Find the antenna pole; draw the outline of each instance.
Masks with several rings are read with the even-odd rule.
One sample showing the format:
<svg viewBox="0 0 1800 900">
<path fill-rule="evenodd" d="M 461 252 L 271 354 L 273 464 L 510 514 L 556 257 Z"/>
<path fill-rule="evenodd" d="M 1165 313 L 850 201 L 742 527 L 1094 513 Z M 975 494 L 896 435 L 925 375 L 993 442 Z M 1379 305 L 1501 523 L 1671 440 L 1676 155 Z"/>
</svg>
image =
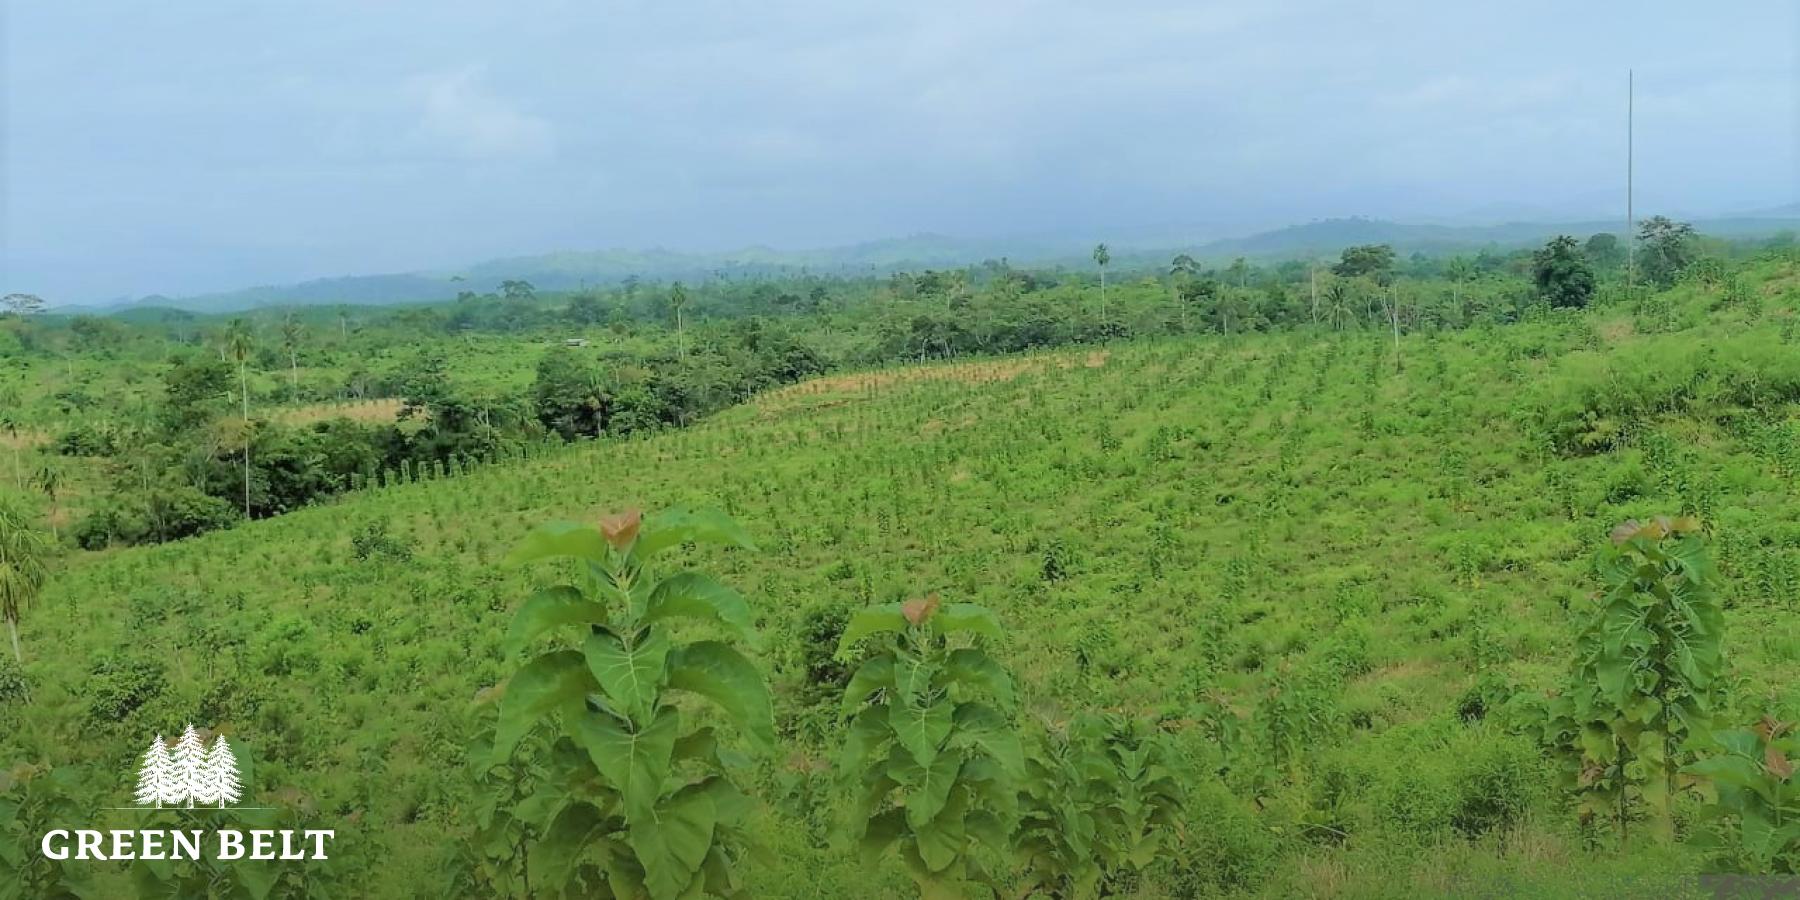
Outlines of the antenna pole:
<svg viewBox="0 0 1800 900">
<path fill-rule="evenodd" d="M 1628 69 L 1627 161 L 1627 225 L 1626 238 L 1628 257 L 1627 283 L 1628 295 L 1632 293 L 1635 285 L 1635 226 L 1633 200 L 1634 152 L 1634 71 Z"/>
</svg>

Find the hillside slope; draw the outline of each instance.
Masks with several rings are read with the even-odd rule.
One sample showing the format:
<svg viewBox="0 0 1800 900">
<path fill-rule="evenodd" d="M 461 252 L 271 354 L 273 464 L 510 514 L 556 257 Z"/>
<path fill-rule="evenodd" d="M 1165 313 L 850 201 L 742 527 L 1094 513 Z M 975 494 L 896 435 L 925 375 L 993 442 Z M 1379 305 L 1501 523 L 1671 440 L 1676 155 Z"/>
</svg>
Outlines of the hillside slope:
<svg viewBox="0 0 1800 900">
<path fill-rule="evenodd" d="M 1504 735 L 1488 713 L 1509 695 L 1549 688 L 1563 669 L 1574 617 L 1594 586 L 1588 558 L 1617 520 L 1694 508 L 1716 527 L 1734 666 L 1775 703 L 1800 700 L 1781 672 L 1800 658 L 1800 623 L 1792 615 L 1800 574 L 1800 438 L 1792 266 L 1772 263 L 1756 279 L 1754 304 L 1704 288 L 1685 288 L 1673 317 L 1604 309 L 1501 328 L 1403 338 L 1360 333 L 1190 340 L 825 378 L 771 394 L 686 432 L 588 445 L 442 482 L 402 485 L 193 540 L 81 559 L 54 581 L 24 622 L 31 702 L 0 711 L 25 727 L 0 737 L 3 758 L 76 766 L 95 807 L 120 805 L 146 739 L 194 721 L 240 737 L 260 758 L 256 787 L 340 835 L 340 871 L 379 896 L 431 894 L 446 848 L 476 815 L 465 759 L 485 713 L 477 698 L 510 670 L 500 648 L 511 610 L 552 572 L 506 570 L 498 562 L 519 535 L 546 518 L 589 519 L 619 507 L 721 506 L 751 529 L 762 552 L 694 554 L 753 601 L 789 756 L 758 765 L 776 859 L 751 871 L 755 896 L 867 896 L 853 853 L 830 846 L 832 799 L 821 772 L 836 737 L 826 676 L 830 624 L 847 609 L 930 591 L 994 607 L 1011 633 L 998 653 L 1019 675 L 1030 716 L 1094 705 L 1165 716 L 1207 768 L 1184 861 L 1140 886 L 1143 893 L 1357 891 L 1404 884 L 1433 893 L 1478 870 L 1552 879 L 1608 870 L 1614 858 L 1582 850 L 1527 743 Z M 1450 862 L 1415 864 L 1424 846 Z"/>
</svg>

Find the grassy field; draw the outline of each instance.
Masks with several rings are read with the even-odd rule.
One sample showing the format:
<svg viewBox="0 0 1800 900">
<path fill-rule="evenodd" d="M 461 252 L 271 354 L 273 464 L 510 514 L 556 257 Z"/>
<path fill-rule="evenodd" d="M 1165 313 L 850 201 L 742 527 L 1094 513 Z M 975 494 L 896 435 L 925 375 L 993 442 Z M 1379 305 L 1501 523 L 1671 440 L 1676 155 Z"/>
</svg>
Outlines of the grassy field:
<svg viewBox="0 0 1800 900">
<path fill-rule="evenodd" d="M 1596 588 L 1589 560 L 1620 519 L 1693 511 L 1710 524 L 1723 576 L 1730 657 L 1743 719 L 1800 704 L 1788 674 L 1800 656 L 1800 492 L 1800 344 L 1793 342 L 1794 266 L 1772 262 L 1753 273 L 1753 305 L 1688 286 L 1648 309 L 1603 308 L 1495 328 L 1390 337 L 1372 333 L 1193 338 L 835 376 L 773 392 L 692 428 L 643 440 L 591 442 L 443 482 L 403 484 L 174 544 L 80 556 L 53 580 L 22 627 L 31 703 L 1 707 L 0 759 L 74 766 L 92 807 L 119 805 L 146 734 L 207 722 L 256 750 L 258 790 L 286 791 L 303 818 L 339 828 L 338 876 L 369 896 L 434 895 L 446 853 L 476 811 L 467 751 L 491 710 L 478 700 L 513 668 L 500 648 L 511 610 L 554 573 L 501 566 L 508 547 L 543 519 L 591 520 L 622 507 L 719 506 L 750 529 L 762 552 L 686 551 L 752 599 L 784 748 L 755 767 L 769 857 L 748 872 L 753 896 L 869 896 L 910 890 L 896 863 L 871 880 L 831 838 L 839 799 L 824 771 L 838 732 L 828 671 L 832 624 L 857 607 L 933 592 L 994 608 L 1010 634 L 996 652 L 1020 678 L 1026 718 L 1097 706 L 1162 717 L 1201 773 L 1180 855 L 1133 887 L 1141 895 L 1393 896 L 1468 893 L 1493 884 L 1524 892 L 1662 895 L 1670 886 L 1642 875 L 1694 872 L 1698 854 L 1593 839 L 1554 794 L 1537 746 L 1504 727 L 1503 702 L 1553 687 L 1567 667 L 1574 622 Z"/>
</svg>

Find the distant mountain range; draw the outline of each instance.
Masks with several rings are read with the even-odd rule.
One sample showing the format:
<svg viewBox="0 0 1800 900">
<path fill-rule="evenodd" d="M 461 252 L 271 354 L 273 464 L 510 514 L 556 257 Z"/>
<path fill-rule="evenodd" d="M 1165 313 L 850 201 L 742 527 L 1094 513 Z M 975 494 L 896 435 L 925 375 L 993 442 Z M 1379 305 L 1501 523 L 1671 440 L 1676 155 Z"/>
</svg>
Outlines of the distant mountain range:
<svg viewBox="0 0 1800 900">
<path fill-rule="evenodd" d="M 153 295 L 106 306 L 109 311 L 155 307 L 204 312 L 224 312 L 272 306 L 341 304 L 376 305 L 449 300 L 463 291 L 490 292 L 507 279 L 527 280 L 539 290 L 566 290 L 615 284 L 634 278 L 647 281 L 696 280 L 810 273 L 825 275 L 879 275 L 897 271 L 964 266 L 1002 258 L 1019 265 L 1089 267 L 1092 241 L 1069 238 L 964 239 L 934 234 L 811 250 L 787 251 L 758 246 L 725 253 L 686 253 L 659 249 L 574 251 L 490 260 L 457 272 L 427 272 L 339 277 L 175 298 Z M 1260 259 L 1334 256 L 1348 245 L 1386 242 L 1402 253 L 1472 252 L 1484 248 L 1503 250 L 1538 243 L 1556 234 L 1586 235 L 1623 229 L 1618 221 L 1512 223 L 1474 226 L 1404 223 L 1364 218 L 1324 219 L 1239 237 L 1207 237 L 1198 229 L 1145 229 L 1108 242 L 1119 267 L 1164 266 L 1173 255 L 1185 252 L 1204 262 L 1222 262 L 1238 256 Z M 1735 216 L 1694 220 L 1695 228 L 1710 236 L 1741 238 L 1771 235 L 1784 230 L 1800 230 L 1800 203 Z"/>
</svg>

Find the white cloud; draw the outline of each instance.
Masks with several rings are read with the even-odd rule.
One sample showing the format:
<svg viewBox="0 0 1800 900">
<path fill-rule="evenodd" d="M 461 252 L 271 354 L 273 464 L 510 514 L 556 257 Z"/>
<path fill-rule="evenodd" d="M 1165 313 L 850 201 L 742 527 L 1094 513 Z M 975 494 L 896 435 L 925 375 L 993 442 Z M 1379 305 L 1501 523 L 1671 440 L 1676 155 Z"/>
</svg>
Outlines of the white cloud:
<svg viewBox="0 0 1800 900">
<path fill-rule="evenodd" d="M 420 74 L 409 81 L 409 92 L 420 104 L 417 137 L 460 156 L 476 159 L 536 159 L 551 156 L 555 146 L 553 130 L 547 121 L 521 111 L 487 87 L 483 67 L 469 67 L 458 70 Z"/>
</svg>

